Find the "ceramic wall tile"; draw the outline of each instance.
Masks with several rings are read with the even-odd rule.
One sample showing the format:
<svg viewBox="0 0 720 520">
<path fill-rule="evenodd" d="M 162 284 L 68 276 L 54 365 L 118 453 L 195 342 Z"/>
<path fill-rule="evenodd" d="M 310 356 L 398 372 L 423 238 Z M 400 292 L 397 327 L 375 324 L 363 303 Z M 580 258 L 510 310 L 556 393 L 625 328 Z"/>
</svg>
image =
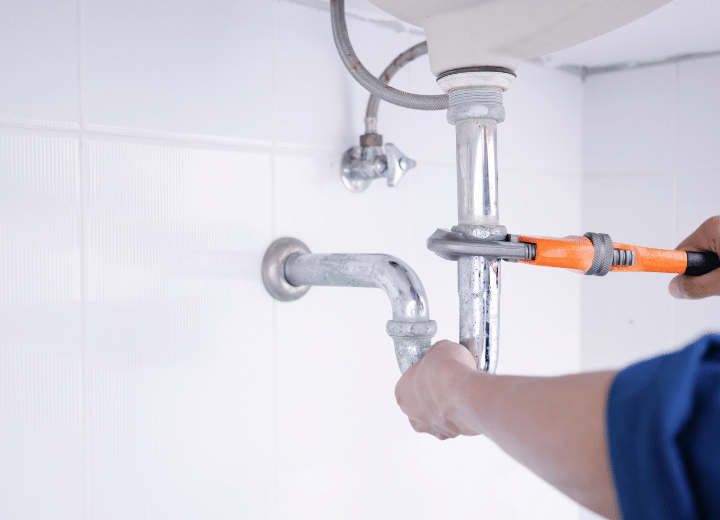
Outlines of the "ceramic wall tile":
<svg viewBox="0 0 720 520">
<path fill-rule="evenodd" d="M 85 145 L 86 213 L 88 232 L 88 440 L 88 506 L 91 517 L 120 518 L 144 514 L 179 518 L 249 516 L 268 519 L 273 515 L 274 403 L 272 304 L 259 279 L 260 260 L 271 235 L 272 219 L 270 157 L 266 154 L 90 139 Z"/>
<path fill-rule="evenodd" d="M 430 111 L 413 110 L 408 112 L 409 122 L 410 144 L 407 153 L 420 163 L 430 162 L 450 165 L 454 170 L 455 164 L 455 128 L 447 122 L 445 110 Z M 416 59 L 407 66 L 410 78 L 409 85 L 409 90 L 414 93 L 429 95 L 437 95 L 443 93 L 430 69 L 428 55 Z M 422 36 L 412 35 L 408 46 L 418 43 L 424 40 Z"/>
<path fill-rule="evenodd" d="M 275 53 L 275 74 L 276 102 L 274 114 L 276 141 L 282 145 L 315 147 L 341 151 L 358 144 L 359 135 L 364 132 L 363 123 L 369 94 L 349 74 L 340 60 L 333 41 L 328 12 L 289 2 L 277 2 L 275 19 L 277 39 Z M 406 34 L 390 28 L 349 18 L 347 24 L 353 39 L 353 45 L 367 68 L 379 75 L 395 56 L 408 46 Z M 401 149 L 406 132 L 407 111 L 382 103 L 379 112 L 379 131 L 386 135 L 386 142 L 395 142 Z M 407 88 L 404 83 L 407 72 L 401 71 L 391 82 L 399 88 Z M 315 38 L 306 38 L 309 33 L 315 34 Z"/>
<path fill-rule="evenodd" d="M 269 142 L 272 136 L 272 102 L 273 2 L 223 1 L 210 4 L 195 0 L 168 3 L 133 0 L 125 2 L 93 0 L 83 4 L 83 109 L 85 123 L 89 129 L 108 132 L 147 133 L 170 136 L 251 140 L 255 142 Z"/>
<path fill-rule="evenodd" d="M 584 168 L 586 173 L 674 171 L 677 161 L 676 139 L 679 132 L 677 114 L 677 66 L 672 64 L 590 76 L 585 80 L 584 131 Z"/>
<path fill-rule="evenodd" d="M 582 277 L 582 368 L 586 370 L 622 367 L 632 362 L 673 349 L 673 301 L 667 290 L 667 285 L 672 275 L 657 273 L 610 273 L 604 277 Z M 668 231 L 673 229 L 674 180 L 671 174 L 590 177 L 585 179 L 583 189 L 583 229 L 610 234 L 614 242 L 626 243 L 648 247 L 670 249 L 676 247 Z"/>
<path fill-rule="evenodd" d="M 65 135 L 50 136 L 33 133 L 2 131 L 0 139 L 0 517 L 19 519 L 49 518 L 68 519 L 82 518 L 84 507 L 84 456 L 83 340 L 81 198 L 77 137 Z"/>
<path fill-rule="evenodd" d="M 503 350 L 501 372 L 544 375 L 574 372 L 579 368 L 580 316 L 580 276 L 563 270 L 504 262 L 503 266 L 501 324 Z M 510 233 L 559 237 L 581 233 L 581 179 L 575 175 L 561 176 L 519 173 L 507 171 L 500 185 L 501 220 Z M 544 301 L 553 302 L 545 306 Z"/>
<path fill-rule="evenodd" d="M 380 290 L 316 287 L 296 303 L 275 303 L 263 289 L 258 266 L 272 238 L 295 235 L 317 252 L 387 253 L 405 260 L 423 279 L 441 338 L 457 338 L 456 267 L 425 249 L 425 239 L 438 227 L 451 227 L 456 221 L 454 130 L 442 112 L 409 111 L 382 102 L 379 112 L 379 132 L 419 164 L 392 190 L 380 179 L 362 194 L 349 193 L 338 177 L 340 156 L 361 134 L 368 94 L 346 73 L 333 44 L 326 1 L 181 3 L 88 1 L 77 4 L 4 5 L 9 52 L 0 61 L 17 76 L 0 80 L 2 125 L 78 125 L 82 113 L 84 137 L 40 134 L 14 127 L 0 136 L 0 307 L 0 367 L 0 444 L 14 447 L 0 452 L 0 515 L 15 518 L 353 518 L 408 517 L 575 518 L 578 507 L 484 439 L 470 438 L 444 443 L 413 432 L 392 395 L 399 373 L 385 325 L 391 314 L 387 298 Z M 527 66 L 507 97 L 509 121 L 500 126 L 501 216 L 509 228 L 535 233 L 565 234 L 580 231 L 579 167 L 582 84 L 570 75 Z M 501 372 L 551 374 L 576 370 L 579 359 L 578 275 L 507 264 L 504 268 Z M 423 39 L 418 30 L 396 22 L 365 1 L 349 2 L 349 30 L 364 64 L 378 74 L 400 52 Z M 425 56 L 397 74 L 391 85 L 413 92 L 439 93 Z"/>
<path fill-rule="evenodd" d="M 720 151 L 717 146 L 717 137 L 720 133 L 720 102 L 717 93 L 720 82 L 720 57 L 685 61 L 678 64 L 679 85 L 678 90 L 678 154 L 679 172 L 683 172 L 694 169 L 720 169 Z"/>
<path fill-rule="evenodd" d="M 7 1 L 0 3 L 0 71 L 0 123 L 42 127 L 77 128 L 79 124 L 79 56 L 78 3 L 74 0 L 48 0 L 37 2 Z"/>
<path fill-rule="evenodd" d="M 384 253 L 407 257 L 410 223 L 407 218 L 410 183 L 404 180 L 394 188 L 389 188 L 384 180 L 375 180 L 365 192 L 355 194 L 346 189 L 340 177 L 339 158 L 334 154 L 278 153 L 275 162 L 277 236 L 293 236 L 303 241 L 315 252 L 330 252 Z"/>
<path fill-rule="evenodd" d="M 581 79 L 570 74 L 549 70 L 533 63 L 525 63 L 517 70 L 517 76 L 510 89 L 503 95 L 506 112 L 506 120 L 498 125 L 498 149 L 500 170 L 511 169 L 535 173 L 549 173 L 582 176 L 582 133 L 583 89 Z"/>
</svg>

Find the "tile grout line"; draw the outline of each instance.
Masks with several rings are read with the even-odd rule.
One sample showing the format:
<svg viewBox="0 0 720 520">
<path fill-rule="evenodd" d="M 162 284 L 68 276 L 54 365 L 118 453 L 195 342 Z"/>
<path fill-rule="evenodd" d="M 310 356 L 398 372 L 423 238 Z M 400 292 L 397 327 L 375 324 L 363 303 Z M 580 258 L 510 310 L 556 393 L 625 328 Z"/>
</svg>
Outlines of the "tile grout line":
<svg viewBox="0 0 720 520">
<path fill-rule="evenodd" d="M 279 466 L 279 400 L 278 377 L 278 325 L 277 308 L 278 302 L 272 299 L 271 305 L 272 341 L 273 352 L 271 361 L 272 371 L 272 404 L 273 438 L 272 449 L 273 453 L 272 474 L 274 495 L 272 499 L 272 505 L 271 517 L 279 518 L 280 487 Z M 271 161 L 271 237 L 273 241 L 277 236 L 278 219 L 277 210 L 277 164 L 276 118 L 277 98 L 276 75 L 277 41 L 277 0 L 272 2 L 272 36 L 271 69 L 271 142 L 270 153 Z"/>
<path fill-rule="evenodd" d="M 82 4 L 83 0 L 77 0 L 78 44 L 78 141 L 78 164 L 80 199 L 80 242 L 81 256 L 80 260 L 81 270 L 82 332 L 81 365 L 82 407 L 83 468 L 83 518 L 87 520 L 89 516 L 89 430 L 88 393 L 87 389 L 88 375 L 87 370 L 88 336 L 88 262 L 86 199 L 86 189 L 84 161 L 84 124 L 83 101 L 83 83 L 84 79 L 83 60 L 83 29 Z"/>
<path fill-rule="evenodd" d="M 151 131 L 111 129 L 84 126 L 82 129 L 78 126 L 69 127 L 60 125 L 36 123 L 10 122 L 0 120 L 0 129 L 20 130 L 44 132 L 55 132 L 63 134 L 81 134 L 91 136 L 101 136 L 117 140 L 135 140 L 150 141 L 150 144 L 163 145 L 167 144 L 178 145 L 186 145 L 193 149 L 202 148 L 219 148 L 239 151 L 262 152 L 270 152 L 274 149 L 279 152 L 290 154 L 299 154 L 334 155 L 339 151 L 331 147 L 274 141 L 270 140 L 254 142 L 250 140 L 197 135 L 168 135 Z"/>
<path fill-rule="evenodd" d="M 33 130 L 76 134 L 82 130 L 85 134 L 91 135 L 106 136 L 112 138 L 125 138 L 185 144 L 196 146 L 215 146 L 231 148 L 255 150 L 269 150 L 272 144 L 268 141 L 206 135 L 171 133 L 166 133 L 150 130 L 107 127 L 97 125 L 93 126 L 67 125 L 49 122 L 35 122 L 11 121 L 0 119 L 0 128 L 5 128 L 19 130 Z M 287 148 L 292 149 L 296 148 L 300 150 L 309 149 L 315 150 L 319 147 L 299 144 L 295 145 L 288 143 Z"/>
</svg>

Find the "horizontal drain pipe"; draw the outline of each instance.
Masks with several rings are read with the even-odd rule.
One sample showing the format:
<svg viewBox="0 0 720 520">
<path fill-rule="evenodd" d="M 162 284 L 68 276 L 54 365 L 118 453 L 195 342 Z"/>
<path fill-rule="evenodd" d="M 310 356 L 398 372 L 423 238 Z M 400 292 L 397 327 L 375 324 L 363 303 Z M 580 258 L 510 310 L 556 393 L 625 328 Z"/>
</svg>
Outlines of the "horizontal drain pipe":
<svg viewBox="0 0 720 520">
<path fill-rule="evenodd" d="M 392 319 L 387 322 L 386 331 L 393 338 L 398 365 L 402 373 L 422 358 L 429 349 L 437 328 L 435 321 L 430 320 L 428 301 L 423 285 L 413 270 L 401 260 L 393 256 L 381 254 L 312 254 L 304 243 L 294 238 L 284 237 L 273 242 L 265 253 L 262 265 L 262 276 L 263 282 L 270 295 L 280 301 L 294 301 L 305 295 L 311 286 L 365 287 L 382 289 L 389 297 L 392 311 Z"/>
</svg>

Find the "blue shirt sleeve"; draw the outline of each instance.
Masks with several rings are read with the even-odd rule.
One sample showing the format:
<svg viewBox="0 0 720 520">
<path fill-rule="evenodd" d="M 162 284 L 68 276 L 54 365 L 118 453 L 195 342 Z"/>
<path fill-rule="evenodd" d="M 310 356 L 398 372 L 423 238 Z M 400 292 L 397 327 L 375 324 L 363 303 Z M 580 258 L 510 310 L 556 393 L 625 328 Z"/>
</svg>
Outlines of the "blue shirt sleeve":
<svg viewBox="0 0 720 520">
<path fill-rule="evenodd" d="M 607 402 L 607 428 L 610 457 L 622 516 L 625 520 L 706 519 L 720 519 L 720 335 L 708 335 L 679 351 L 640 362 L 621 371 L 612 383 Z"/>
</svg>

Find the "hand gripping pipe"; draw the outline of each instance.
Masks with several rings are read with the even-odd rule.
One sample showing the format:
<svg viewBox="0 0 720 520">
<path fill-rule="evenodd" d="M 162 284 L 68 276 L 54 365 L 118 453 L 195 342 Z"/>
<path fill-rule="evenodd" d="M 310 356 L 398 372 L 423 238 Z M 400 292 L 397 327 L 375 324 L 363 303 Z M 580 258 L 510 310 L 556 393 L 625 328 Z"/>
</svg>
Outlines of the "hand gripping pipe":
<svg viewBox="0 0 720 520">
<path fill-rule="evenodd" d="M 421 281 L 412 269 L 400 259 L 389 255 L 377 254 L 311 254 L 307 246 L 297 239 L 286 237 L 274 241 L 266 252 L 262 266 L 262 277 L 266 288 L 273 297 L 282 301 L 290 301 L 300 298 L 313 286 L 365 287 L 382 289 L 389 296 L 393 318 L 387 322 L 386 331 L 393 338 L 398 365 L 402 373 L 423 357 L 431 345 L 431 340 L 437 329 L 436 323 L 430 319 L 427 297 Z"/>
<path fill-rule="evenodd" d="M 372 94 L 387 102 L 407 108 L 422 110 L 440 110 L 447 109 L 449 105 L 448 95 L 423 95 L 413 94 L 392 88 L 371 74 L 359 60 L 350 42 L 345 17 L 344 0 L 330 0 L 331 21 L 334 41 L 343 62 L 350 73 L 362 86 Z"/>
</svg>

